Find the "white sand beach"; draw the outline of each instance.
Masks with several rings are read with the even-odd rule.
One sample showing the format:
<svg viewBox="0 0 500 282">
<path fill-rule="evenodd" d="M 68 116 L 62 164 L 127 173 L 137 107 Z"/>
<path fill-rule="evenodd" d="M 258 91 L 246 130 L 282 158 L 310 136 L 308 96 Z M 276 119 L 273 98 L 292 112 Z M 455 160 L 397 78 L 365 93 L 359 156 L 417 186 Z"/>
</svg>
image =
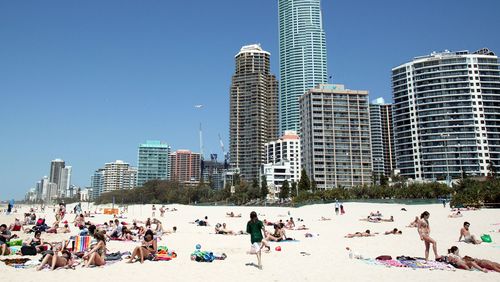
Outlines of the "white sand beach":
<svg viewBox="0 0 500 282">
<path fill-rule="evenodd" d="M 177 225 L 177 233 L 163 236 L 157 245 L 165 245 L 179 255 L 171 261 L 128 264 L 122 261 L 109 265 L 87 269 L 78 266 L 76 270 L 36 271 L 32 269 L 17 269 L 0 262 L 0 270 L 2 281 L 119 281 L 151 280 L 156 281 L 317 281 L 455 281 L 500 281 L 500 273 L 458 270 L 454 271 L 402 268 L 375 265 L 356 259 L 350 259 L 345 248 L 350 247 L 367 258 L 374 258 L 380 255 L 389 255 L 394 258 L 401 255 L 424 257 L 424 245 L 418 236 L 417 229 L 404 227 L 425 210 L 430 212 L 431 237 L 437 241 L 439 254 L 446 254 L 447 249 L 454 245 L 460 247 L 460 254 L 500 262 L 500 209 L 485 209 L 477 211 L 465 211 L 462 218 L 448 218 L 451 210 L 439 204 L 429 205 L 376 204 L 360 203 L 343 203 L 347 214 L 336 217 L 333 204 L 315 205 L 296 208 L 260 207 L 193 206 L 167 205 L 171 209 L 175 207 L 178 211 L 165 213 L 165 217 L 161 218 L 157 207 L 156 216 L 168 230 Z M 286 221 L 289 211 L 297 226 L 304 224 L 310 230 L 286 230 L 287 236 L 295 238 L 298 242 L 287 242 L 271 243 L 271 253 L 263 253 L 263 270 L 246 264 L 256 263 L 256 256 L 247 254 L 250 249 L 250 235 L 215 235 L 214 230 L 215 223 L 226 223 L 229 229 L 236 231 L 245 230 L 249 215 L 254 209 L 259 215 L 259 220 Z M 464 221 L 469 221 L 471 233 L 478 237 L 485 233 L 490 234 L 493 242 L 474 245 L 458 242 L 459 233 Z M 200 244 L 204 250 L 227 254 L 227 258 L 209 263 L 190 261 L 190 255 L 195 249 L 195 244 Z M 151 205 L 129 206 L 125 221 L 131 223 L 133 219 L 144 220 L 151 215 Z M 132 251 L 140 242 L 124 242 L 112 241 L 107 243 L 109 251 Z M 366 217 L 371 211 L 380 211 L 385 219 L 394 216 L 395 222 L 370 223 L 358 219 Z M 374 237 L 347 239 L 345 234 L 367 230 L 382 233 Z M 25 207 L 16 214 L 0 216 L 0 223 L 11 224 L 29 208 Z M 66 239 L 68 234 L 45 234 L 41 237 L 48 242 Z M 113 218 L 109 215 L 97 215 L 88 219 L 94 223 L 103 223 Z M 210 227 L 201 227 L 187 223 L 207 216 Z M 403 231 L 403 235 L 382 235 L 386 231 L 395 228 Z M 228 218 L 226 212 L 242 213 L 242 218 Z M 45 216 L 50 227 L 55 218 L 51 212 Z M 20 232 L 14 232 L 24 239 L 33 235 Z M 72 222 L 75 214 L 67 214 L 65 219 Z M 329 221 L 319 221 L 322 216 L 333 219 Z M 311 233 L 315 236 L 307 239 L 304 233 Z M 76 228 L 72 226 L 72 234 L 76 234 Z M 276 251 L 275 246 L 280 246 L 282 251 Z M 87 204 L 82 204 L 83 209 L 87 209 Z M 272 225 L 266 229 L 272 232 Z M 435 259 L 431 251 L 430 259 Z M 297 222 L 298 217 L 304 222 Z"/>
</svg>

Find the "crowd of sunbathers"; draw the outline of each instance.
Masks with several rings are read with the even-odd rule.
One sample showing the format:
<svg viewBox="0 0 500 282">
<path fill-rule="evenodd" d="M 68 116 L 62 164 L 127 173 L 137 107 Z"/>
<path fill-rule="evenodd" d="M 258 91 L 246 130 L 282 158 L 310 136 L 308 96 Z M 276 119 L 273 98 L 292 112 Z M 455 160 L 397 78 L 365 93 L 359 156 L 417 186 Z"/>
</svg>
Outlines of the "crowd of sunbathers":
<svg viewBox="0 0 500 282">
<path fill-rule="evenodd" d="M 115 219 L 99 225 L 86 220 L 83 213 L 76 215 L 73 224 L 76 228 L 74 235 L 61 242 L 48 242 L 41 237 L 43 233 L 70 233 L 68 221 L 62 221 L 66 212 L 57 211 L 56 220 L 51 227 L 47 226 L 44 218 L 39 218 L 35 221 L 36 217 L 34 213 L 25 214 L 26 218 L 23 222 L 17 219 L 9 227 L 5 224 L 0 225 L 0 255 L 9 255 L 11 251 L 10 245 L 16 239 L 16 244 L 20 247 L 16 254 L 23 255 L 31 255 L 42 254 L 41 264 L 36 269 L 40 270 L 47 266 L 51 269 L 74 267 L 77 262 L 81 260 L 84 267 L 95 266 L 103 266 L 106 262 L 106 243 L 110 240 L 141 241 L 141 244 L 132 251 L 128 262 L 138 261 L 143 262 L 147 259 L 153 259 L 157 251 L 157 245 L 156 240 L 165 234 L 177 232 L 175 225 L 171 230 L 166 230 L 158 219 L 152 219 L 148 218 L 144 221 L 134 220 L 131 224 Z M 75 236 L 88 236 L 92 239 L 88 251 L 78 253 L 75 248 Z M 23 231 L 27 233 L 34 233 L 33 237 L 27 240 L 22 240 L 12 231 Z M 32 223 L 33 227 L 25 227 Z M 58 226 L 62 223 L 63 227 Z"/>
</svg>

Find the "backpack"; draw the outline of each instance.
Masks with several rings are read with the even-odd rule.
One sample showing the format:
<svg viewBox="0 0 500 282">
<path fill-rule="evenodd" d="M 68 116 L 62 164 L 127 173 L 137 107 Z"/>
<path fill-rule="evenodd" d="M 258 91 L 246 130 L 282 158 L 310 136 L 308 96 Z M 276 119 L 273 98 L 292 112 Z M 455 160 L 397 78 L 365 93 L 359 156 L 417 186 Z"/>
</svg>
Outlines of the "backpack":
<svg viewBox="0 0 500 282">
<path fill-rule="evenodd" d="M 21 254 L 24 256 L 33 256 L 37 255 L 37 251 L 36 247 L 32 246 L 22 246 L 21 249 Z"/>
</svg>

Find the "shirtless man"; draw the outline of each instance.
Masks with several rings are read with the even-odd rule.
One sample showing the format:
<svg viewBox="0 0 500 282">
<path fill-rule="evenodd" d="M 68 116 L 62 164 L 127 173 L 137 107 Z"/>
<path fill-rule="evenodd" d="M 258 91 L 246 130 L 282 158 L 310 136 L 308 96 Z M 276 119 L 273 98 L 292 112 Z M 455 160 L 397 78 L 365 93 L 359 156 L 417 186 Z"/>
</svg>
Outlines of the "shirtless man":
<svg viewBox="0 0 500 282">
<path fill-rule="evenodd" d="M 482 242 L 481 240 L 477 240 L 474 235 L 471 235 L 469 230 L 470 224 L 469 222 L 464 222 L 463 227 L 460 231 L 460 236 L 458 241 L 461 241 L 462 237 L 464 237 L 464 242 L 468 243 L 477 244 L 481 244 Z"/>
</svg>

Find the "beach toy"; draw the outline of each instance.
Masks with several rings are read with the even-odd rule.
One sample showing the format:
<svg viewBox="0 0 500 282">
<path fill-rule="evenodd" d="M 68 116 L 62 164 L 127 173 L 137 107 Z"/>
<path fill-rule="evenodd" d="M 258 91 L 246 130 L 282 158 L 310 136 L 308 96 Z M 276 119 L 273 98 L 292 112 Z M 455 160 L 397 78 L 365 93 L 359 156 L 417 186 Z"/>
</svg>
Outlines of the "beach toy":
<svg viewBox="0 0 500 282">
<path fill-rule="evenodd" d="M 201 245 L 199 244 L 197 244 L 195 248 L 198 250 L 202 249 L 201 248 Z"/>
<path fill-rule="evenodd" d="M 279 246 L 278 246 L 274 249 L 277 251 L 281 251 L 281 247 Z"/>
<path fill-rule="evenodd" d="M 481 239 L 483 242 L 490 243 L 492 242 L 491 236 L 487 234 L 483 234 L 481 237 Z"/>
</svg>

